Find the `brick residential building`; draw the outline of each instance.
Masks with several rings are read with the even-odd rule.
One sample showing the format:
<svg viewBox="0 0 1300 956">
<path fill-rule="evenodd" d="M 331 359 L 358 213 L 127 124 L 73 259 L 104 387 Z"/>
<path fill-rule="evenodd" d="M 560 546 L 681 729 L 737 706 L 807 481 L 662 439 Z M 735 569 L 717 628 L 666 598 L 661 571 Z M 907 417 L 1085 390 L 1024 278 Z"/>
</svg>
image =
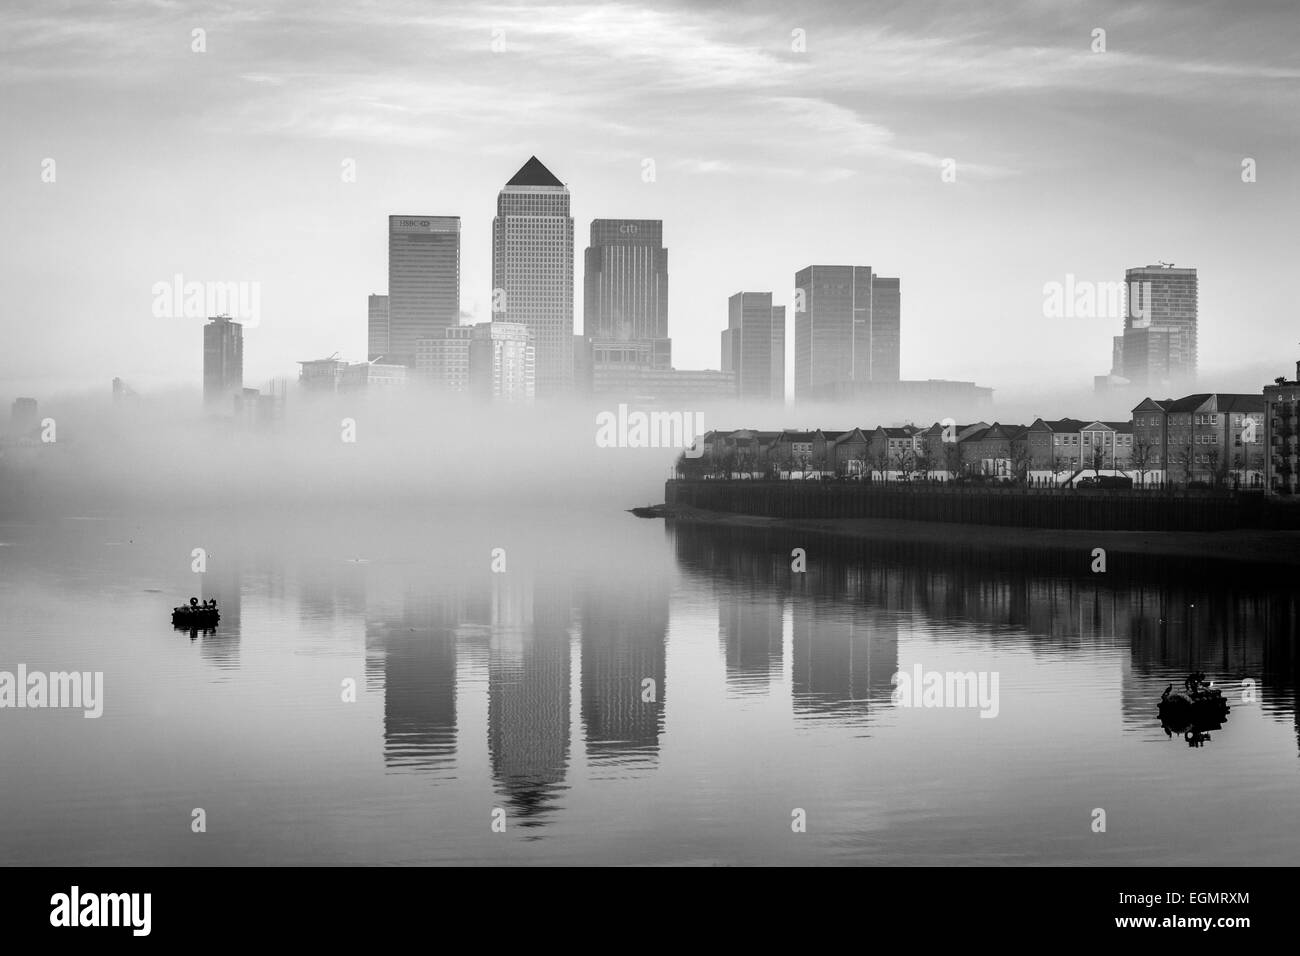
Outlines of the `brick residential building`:
<svg viewBox="0 0 1300 956">
<path fill-rule="evenodd" d="M 1261 395 L 1218 393 L 1198 393 L 1178 399 L 1146 399 L 1133 409 L 1133 450 L 1131 461 L 1134 469 L 1144 471 L 1160 483 L 1184 484 L 1195 481 L 1215 485 L 1230 484 L 1241 487 L 1262 487 L 1264 483 L 1265 453 L 1265 398 Z"/>
</svg>

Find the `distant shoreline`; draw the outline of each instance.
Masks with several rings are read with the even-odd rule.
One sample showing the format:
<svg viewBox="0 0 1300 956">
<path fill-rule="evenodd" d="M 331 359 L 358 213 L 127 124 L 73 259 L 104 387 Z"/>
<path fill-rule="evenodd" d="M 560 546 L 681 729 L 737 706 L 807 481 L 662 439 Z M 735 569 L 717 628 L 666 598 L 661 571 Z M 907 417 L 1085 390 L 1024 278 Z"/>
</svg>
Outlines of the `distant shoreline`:
<svg viewBox="0 0 1300 956">
<path fill-rule="evenodd" d="M 818 519 L 790 519 L 712 511 L 688 506 L 664 506 L 668 520 L 734 527 L 812 532 L 868 541 L 956 546 L 991 552 L 1036 552 L 1105 549 L 1108 555 L 1137 555 L 1214 560 L 1279 567 L 1300 567 L 1300 531 L 1279 531 L 1247 529 L 1208 532 L 1192 531 L 1134 531 L 1049 529 L 874 518 Z"/>
</svg>

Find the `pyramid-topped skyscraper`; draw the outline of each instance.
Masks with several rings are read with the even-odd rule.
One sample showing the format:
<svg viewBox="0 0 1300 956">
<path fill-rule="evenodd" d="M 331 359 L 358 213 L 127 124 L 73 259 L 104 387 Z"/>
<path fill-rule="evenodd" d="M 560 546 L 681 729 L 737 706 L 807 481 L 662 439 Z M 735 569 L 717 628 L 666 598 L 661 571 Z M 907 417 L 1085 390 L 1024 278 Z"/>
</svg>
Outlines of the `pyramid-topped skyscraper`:
<svg viewBox="0 0 1300 956">
<path fill-rule="evenodd" d="M 568 188 L 535 157 L 530 157 L 499 193 L 497 211 L 493 226 L 493 321 L 521 323 L 531 331 L 536 359 L 536 393 L 539 398 L 570 393 L 573 387 L 573 248 L 574 230 Z"/>
<path fill-rule="evenodd" d="M 511 187 L 518 186 L 536 186 L 565 188 L 563 184 L 533 155 L 506 185 Z"/>
</svg>

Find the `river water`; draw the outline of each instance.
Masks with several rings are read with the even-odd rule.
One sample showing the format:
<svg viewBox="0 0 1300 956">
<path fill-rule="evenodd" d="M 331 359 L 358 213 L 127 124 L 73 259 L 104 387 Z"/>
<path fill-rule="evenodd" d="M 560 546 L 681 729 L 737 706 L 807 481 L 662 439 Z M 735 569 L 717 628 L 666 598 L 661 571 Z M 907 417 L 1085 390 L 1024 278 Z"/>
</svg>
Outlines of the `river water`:
<svg viewBox="0 0 1300 956">
<path fill-rule="evenodd" d="M 951 549 L 845 543 L 793 533 L 642 521 L 616 510 L 501 508 L 434 512 L 212 514 L 182 518 L 71 516 L 0 524 L 0 670 L 103 672 L 102 717 L 87 720 L 79 709 L 0 708 L 0 861 L 9 864 L 1296 864 L 1300 860 L 1295 589 L 1269 575 L 1206 562 L 1148 562 L 1091 573 L 1086 556 L 992 557 Z M 1156 702 L 1191 670 L 1203 670 L 1232 704 L 1222 727 L 1162 728 Z M 985 698 L 897 699 L 896 673 L 976 676 Z M 173 630 L 169 608 L 193 596 L 218 599 L 223 619 L 212 633 Z"/>
</svg>

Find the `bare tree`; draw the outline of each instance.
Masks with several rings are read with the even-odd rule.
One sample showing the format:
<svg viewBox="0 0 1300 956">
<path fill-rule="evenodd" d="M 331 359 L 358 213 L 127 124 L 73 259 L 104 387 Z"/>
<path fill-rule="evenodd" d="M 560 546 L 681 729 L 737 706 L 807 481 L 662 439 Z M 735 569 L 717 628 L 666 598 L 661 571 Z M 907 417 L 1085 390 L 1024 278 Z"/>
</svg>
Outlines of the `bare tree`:
<svg viewBox="0 0 1300 956">
<path fill-rule="evenodd" d="M 1143 440 L 1135 443 L 1130 459 L 1131 465 L 1137 473 L 1139 480 L 1139 487 L 1145 487 L 1145 477 L 1151 470 L 1151 466 L 1155 453 L 1152 444 Z"/>
<path fill-rule="evenodd" d="M 737 452 L 733 449 L 728 449 L 724 454 L 722 458 L 723 476 L 726 480 L 732 479 L 735 473 L 737 464 Z"/>
<path fill-rule="evenodd" d="M 1189 440 L 1170 453 L 1171 463 L 1180 466 L 1184 483 L 1188 483 L 1192 480 L 1195 457 L 1194 445 Z"/>
<path fill-rule="evenodd" d="M 1012 475 L 1018 480 L 1027 482 L 1029 469 L 1032 462 L 1032 453 L 1026 443 L 1012 444 L 1011 453 L 1011 459 Z"/>
<path fill-rule="evenodd" d="M 1227 462 L 1219 447 L 1215 446 L 1207 451 L 1206 456 L 1211 482 L 1216 488 L 1226 483 L 1228 468 Z"/>
<path fill-rule="evenodd" d="M 747 447 L 742 447 L 738 449 L 736 456 L 736 464 L 741 478 L 752 478 L 753 464 L 753 453 L 751 449 Z"/>
<path fill-rule="evenodd" d="M 1094 470 L 1094 475 L 1099 475 L 1101 469 L 1105 468 L 1105 449 L 1103 445 L 1098 444 L 1094 444 L 1090 449 L 1088 456 L 1088 465 L 1085 467 L 1090 467 Z"/>
<path fill-rule="evenodd" d="M 910 475 L 913 468 L 914 460 L 914 454 L 912 450 L 904 447 L 898 449 L 895 453 L 893 457 L 895 468 L 900 474 L 903 480 L 910 480 Z"/>
<path fill-rule="evenodd" d="M 887 471 L 890 459 L 887 445 L 882 445 L 880 449 L 872 453 L 871 457 L 873 468 L 881 473 L 882 480 L 887 480 Z"/>
<path fill-rule="evenodd" d="M 923 480 L 928 479 L 931 468 L 930 454 L 927 447 L 923 446 L 920 450 L 915 453 L 915 467 L 919 477 Z"/>
<path fill-rule="evenodd" d="M 962 468 L 962 451 L 959 442 L 944 442 L 943 452 L 945 468 L 952 479 L 959 476 Z"/>
</svg>

